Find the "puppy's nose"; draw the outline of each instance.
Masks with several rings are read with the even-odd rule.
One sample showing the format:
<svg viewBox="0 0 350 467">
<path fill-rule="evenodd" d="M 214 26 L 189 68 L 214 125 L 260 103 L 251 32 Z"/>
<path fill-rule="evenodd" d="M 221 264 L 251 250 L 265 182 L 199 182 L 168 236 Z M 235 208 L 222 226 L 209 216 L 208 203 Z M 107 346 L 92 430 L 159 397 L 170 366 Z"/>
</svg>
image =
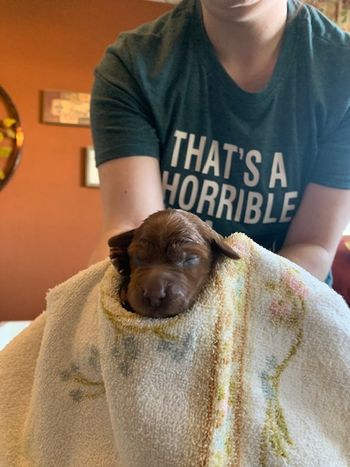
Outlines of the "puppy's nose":
<svg viewBox="0 0 350 467">
<path fill-rule="evenodd" d="M 158 285 L 143 287 L 143 295 L 152 307 L 158 307 L 161 305 L 162 301 L 166 296 L 166 293 L 165 288 L 163 284 L 156 284 Z"/>
</svg>

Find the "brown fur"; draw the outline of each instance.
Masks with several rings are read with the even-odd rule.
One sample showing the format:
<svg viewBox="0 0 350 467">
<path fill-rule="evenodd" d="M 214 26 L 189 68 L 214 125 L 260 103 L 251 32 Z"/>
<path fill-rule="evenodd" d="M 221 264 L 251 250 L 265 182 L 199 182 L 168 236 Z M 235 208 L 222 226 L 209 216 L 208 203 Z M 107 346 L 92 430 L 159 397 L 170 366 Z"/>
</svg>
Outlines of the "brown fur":
<svg viewBox="0 0 350 467">
<path fill-rule="evenodd" d="M 113 237 L 109 240 L 111 262 L 121 274 L 122 278 L 120 293 L 121 300 L 127 308 L 142 315 L 154 318 L 162 318 L 176 315 L 184 311 L 193 304 L 209 276 L 216 261 L 224 255 L 234 259 L 240 258 L 223 239 L 223 238 L 195 215 L 181 210 L 167 209 L 153 214 L 147 218 L 139 228 Z"/>
</svg>

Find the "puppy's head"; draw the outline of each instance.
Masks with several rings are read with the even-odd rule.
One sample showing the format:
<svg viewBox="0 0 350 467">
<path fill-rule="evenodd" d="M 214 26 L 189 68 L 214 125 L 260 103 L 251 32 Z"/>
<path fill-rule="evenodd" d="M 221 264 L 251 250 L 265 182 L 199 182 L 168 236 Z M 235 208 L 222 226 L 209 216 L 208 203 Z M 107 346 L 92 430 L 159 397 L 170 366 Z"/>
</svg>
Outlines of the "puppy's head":
<svg viewBox="0 0 350 467">
<path fill-rule="evenodd" d="M 120 293 L 122 302 L 132 310 L 142 315 L 155 318 L 168 317 L 176 315 L 184 311 L 192 305 L 208 277 L 214 264 L 220 256 L 225 255 L 233 259 L 240 258 L 225 241 L 222 237 L 196 216 L 192 214 L 181 210 L 167 209 L 156 213 L 147 218 L 139 228 L 117 235 L 109 240 L 111 262 L 121 274 L 122 279 Z"/>
</svg>

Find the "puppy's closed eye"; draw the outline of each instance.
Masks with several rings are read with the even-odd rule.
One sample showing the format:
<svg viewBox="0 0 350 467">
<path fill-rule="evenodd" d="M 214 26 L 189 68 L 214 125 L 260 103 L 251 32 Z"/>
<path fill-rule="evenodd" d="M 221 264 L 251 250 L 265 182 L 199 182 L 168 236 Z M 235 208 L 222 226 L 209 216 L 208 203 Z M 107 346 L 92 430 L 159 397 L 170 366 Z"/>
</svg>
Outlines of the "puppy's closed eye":
<svg viewBox="0 0 350 467">
<path fill-rule="evenodd" d="M 144 259 L 139 255 L 134 255 L 133 254 L 132 259 L 136 266 L 140 266 L 145 263 L 145 259 Z"/>
<path fill-rule="evenodd" d="M 200 261 L 200 257 L 197 255 L 189 255 L 191 256 L 187 256 L 183 261 L 183 263 L 184 265 L 189 267 L 190 266 L 198 264 Z"/>
</svg>

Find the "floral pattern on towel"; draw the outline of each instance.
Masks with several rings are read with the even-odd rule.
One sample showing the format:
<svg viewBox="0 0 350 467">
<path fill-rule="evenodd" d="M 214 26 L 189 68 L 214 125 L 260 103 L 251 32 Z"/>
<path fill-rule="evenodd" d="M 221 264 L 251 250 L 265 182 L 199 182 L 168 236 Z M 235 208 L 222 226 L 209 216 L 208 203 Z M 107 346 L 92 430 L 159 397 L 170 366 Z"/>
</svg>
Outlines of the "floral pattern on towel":
<svg viewBox="0 0 350 467">
<path fill-rule="evenodd" d="M 232 263 L 228 262 L 228 267 L 234 268 L 234 282 L 231 287 L 234 292 L 234 311 L 222 308 L 222 313 L 218 319 L 216 331 L 216 354 L 214 358 L 214 368 L 212 393 L 214 394 L 212 405 L 212 419 L 210 423 L 212 430 L 210 436 L 209 458 L 208 462 L 203 464 L 213 467 L 221 467 L 225 465 L 240 466 L 241 450 L 240 442 L 242 427 L 244 387 L 244 373 L 246 356 L 247 336 L 250 307 L 250 283 L 252 248 L 252 243 L 246 236 L 240 244 L 235 244 L 235 248 L 241 256 L 242 260 Z M 214 286 L 222 291 L 223 285 L 219 283 Z"/>
<path fill-rule="evenodd" d="M 70 396 L 74 402 L 80 402 L 84 399 L 95 399 L 105 394 L 105 389 L 103 381 L 98 381 L 86 375 L 92 372 L 99 375 L 99 357 L 98 350 L 95 346 L 91 346 L 88 359 L 88 365 L 83 365 L 89 367 L 84 374 L 80 367 L 76 362 L 72 362 L 68 368 L 60 372 L 60 377 L 61 381 L 74 388 L 69 391 Z"/>
<path fill-rule="evenodd" d="M 125 378 L 132 374 L 132 368 L 133 364 L 138 357 L 140 352 L 136 341 L 134 336 L 125 336 L 121 338 L 121 342 L 118 340 L 112 350 L 112 354 L 114 358 L 118 360 L 118 367 L 121 373 Z"/>
<path fill-rule="evenodd" d="M 260 452 L 259 465 L 263 467 L 271 465 L 269 458 L 273 456 L 288 460 L 288 450 L 294 445 L 290 436 L 283 410 L 279 400 L 279 392 L 281 377 L 302 343 L 304 318 L 306 311 L 305 299 L 307 295 L 307 291 L 303 283 L 298 279 L 296 270 L 288 269 L 282 272 L 280 280 L 274 283 L 267 283 L 266 288 L 272 292 L 274 297 L 279 297 L 272 300 L 269 309 L 269 318 L 273 325 L 285 328 L 289 332 L 290 346 L 286 354 L 280 361 L 275 355 L 267 356 L 265 369 L 260 374 L 261 383 L 266 402 L 266 409 L 265 420 L 260 439 Z"/>
<path fill-rule="evenodd" d="M 181 362 L 186 355 L 192 348 L 193 337 L 191 333 L 187 333 L 182 341 L 178 343 L 176 342 L 165 340 L 160 340 L 157 349 L 158 352 L 164 352 L 168 353 L 173 360 L 177 362 Z"/>
<path fill-rule="evenodd" d="M 249 358 L 247 354 L 247 339 L 251 316 L 251 275 L 257 266 L 253 259 L 255 257 L 252 242 L 247 238 L 239 245 L 243 253 L 242 260 L 235 264 L 236 272 L 233 287 L 235 294 L 234 310 L 223 310 L 217 325 L 217 342 L 213 393 L 212 419 L 211 424 L 212 428 L 209 460 L 206 465 L 213 467 L 222 467 L 223 465 L 238 466 L 242 464 L 242 439 L 244 410 L 247 395 L 245 387 L 244 376 Z M 271 465 L 270 461 L 279 459 L 283 462 L 288 460 L 289 450 L 293 448 L 293 442 L 279 397 L 280 384 L 282 375 L 292 360 L 302 342 L 303 334 L 303 326 L 306 309 L 307 290 L 302 281 L 298 279 L 298 270 L 288 267 L 282 270 L 279 280 L 272 282 L 265 281 L 269 303 L 266 318 L 271 325 L 280 329 L 290 343 L 284 356 L 266 355 L 266 366 L 259 375 L 266 403 L 265 419 L 261 428 L 260 444 L 257 445 L 259 459 L 257 464 L 263 467 Z"/>
<path fill-rule="evenodd" d="M 141 354 L 141 350 L 142 343 L 137 340 L 136 336 L 130 334 L 124 336 L 116 335 L 116 342 L 112 350 L 112 355 L 117 361 L 119 370 L 124 377 L 128 377 L 132 375 L 133 371 L 133 366 L 134 364 Z M 193 337 L 191 333 L 187 333 L 182 340 L 178 341 L 162 339 L 158 337 L 159 341 L 156 345 L 155 351 L 168 354 L 173 361 L 180 363 L 188 352 L 191 350 L 192 346 Z"/>
</svg>

